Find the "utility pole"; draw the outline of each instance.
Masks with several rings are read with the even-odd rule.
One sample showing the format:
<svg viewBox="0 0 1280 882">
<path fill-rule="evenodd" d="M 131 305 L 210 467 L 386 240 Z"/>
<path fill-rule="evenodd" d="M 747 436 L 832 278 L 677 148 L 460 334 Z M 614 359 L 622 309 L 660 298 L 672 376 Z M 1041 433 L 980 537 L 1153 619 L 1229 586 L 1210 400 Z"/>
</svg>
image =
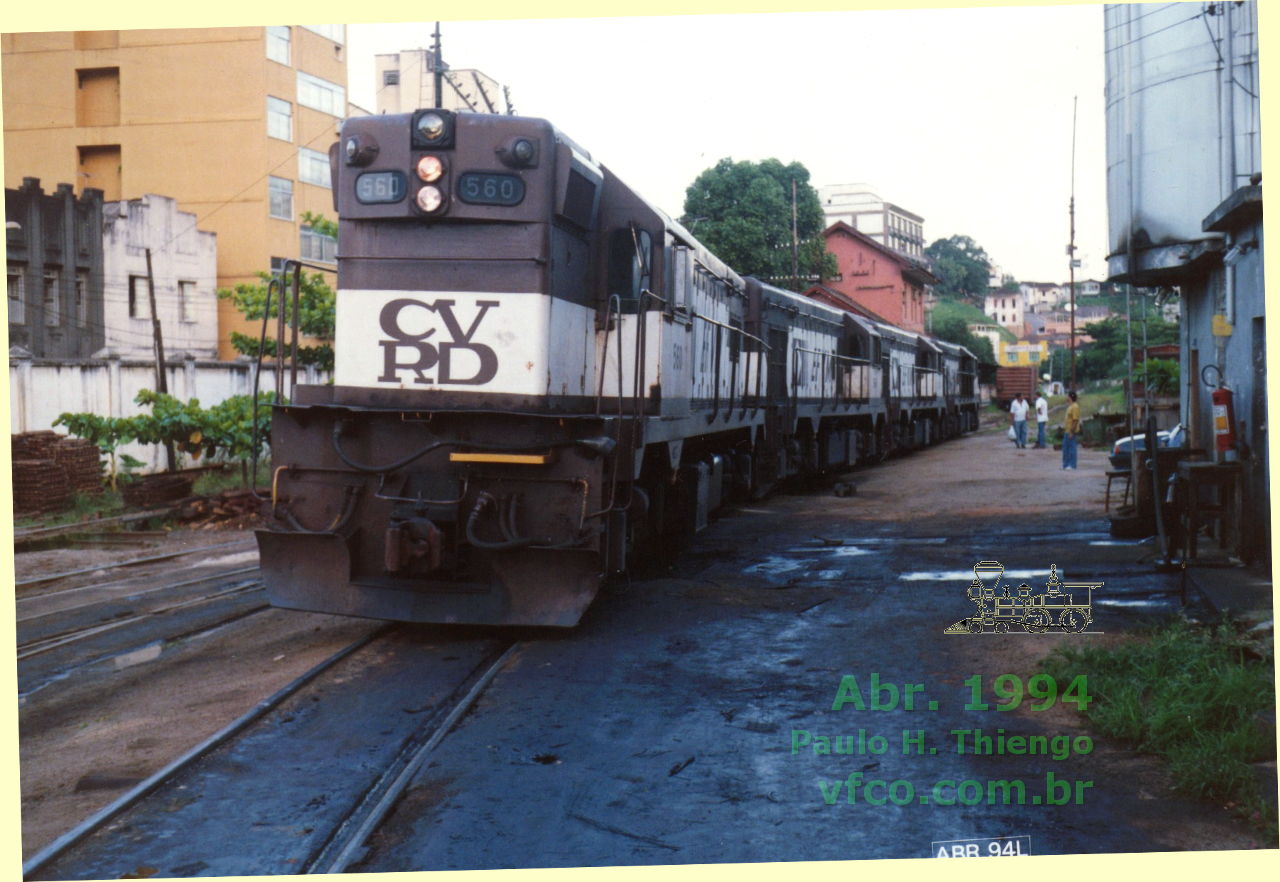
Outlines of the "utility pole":
<svg viewBox="0 0 1280 882">
<path fill-rule="evenodd" d="M 793 284 L 796 290 L 800 290 L 798 271 L 797 192 L 797 186 L 795 178 L 791 178 L 792 238 L 792 266 Z"/>
<path fill-rule="evenodd" d="M 154 351 L 156 360 L 155 371 L 156 393 L 168 393 L 161 323 L 158 316 L 153 273 L 151 249 L 145 248 L 149 305 L 152 322 Z M 168 471 L 176 470 L 176 453 L 172 442 L 168 440 L 165 444 Z"/>
<path fill-rule="evenodd" d="M 1074 243 L 1075 233 L 1074 180 L 1076 131 L 1076 118 L 1078 97 L 1073 97 L 1073 116 L 1071 166 L 1071 193 L 1069 205 L 1070 231 L 1070 238 L 1067 252 L 1069 259 L 1070 311 L 1070 387 L 1073 391 L 1076 386 L 1076 305 L 1074 271 L 1077 261 L 1074 255 L 1076 248 Z"/>
<path fill-rule="evenodd" d="M 433 49 L 434 67 L 434 108 L 442 108 L 443 94 L 443 75 L 444 65 L 442 57 L 441 44 L 440 24 L 437 20 L 435 25 Z"/>
</svg>

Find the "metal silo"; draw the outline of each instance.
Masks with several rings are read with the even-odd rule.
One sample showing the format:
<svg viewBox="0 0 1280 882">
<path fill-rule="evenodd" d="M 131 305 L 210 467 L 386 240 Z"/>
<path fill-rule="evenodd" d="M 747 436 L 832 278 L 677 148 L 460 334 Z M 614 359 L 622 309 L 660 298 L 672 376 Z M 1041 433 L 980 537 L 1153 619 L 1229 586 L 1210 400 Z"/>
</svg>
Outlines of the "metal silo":
<svg viewBox="0 0 1280 882">
<path fill-rule="evenodd" d="M 1109 275 L 1142 285 L 1173 284 L 1220 251 L 1220 236 L 1202 231 L 1202 220 L 1219 204 L 1261 170 L 1259 127 L 1257 15 L 1254 2 L 1229 2 L 1108 5 L 1105 9 L 1109 246 Z M 1131 251 L 1136 262 L 1137 276 L 1127 275 Z"/>
</svg>

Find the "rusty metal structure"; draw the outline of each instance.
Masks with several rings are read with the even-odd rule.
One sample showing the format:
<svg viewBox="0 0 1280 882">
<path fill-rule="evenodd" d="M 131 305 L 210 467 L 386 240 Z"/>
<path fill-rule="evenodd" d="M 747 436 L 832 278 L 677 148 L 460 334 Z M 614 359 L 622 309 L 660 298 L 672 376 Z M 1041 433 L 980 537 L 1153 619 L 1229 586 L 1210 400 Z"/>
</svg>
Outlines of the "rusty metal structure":
<svg viewBox="0 0 1280 882">
<path fill-rule="evenodd" d="M 546 120 L 430 110 L 347 119 L 329 156 L 339 232 L 334 384 L 298 387 L 272 417 L 273 478 L 268 527 L 257 534 L 271 602 L 283 607 L 416 622 L 574 626 L 604 580 L 636 562 L 675 553 L 730 498 L 752 498 L 793 474 L 843 469 L 977 428 L 976 359 L 962 347 L 864 319 L 736 273 Z"/>
</svg>

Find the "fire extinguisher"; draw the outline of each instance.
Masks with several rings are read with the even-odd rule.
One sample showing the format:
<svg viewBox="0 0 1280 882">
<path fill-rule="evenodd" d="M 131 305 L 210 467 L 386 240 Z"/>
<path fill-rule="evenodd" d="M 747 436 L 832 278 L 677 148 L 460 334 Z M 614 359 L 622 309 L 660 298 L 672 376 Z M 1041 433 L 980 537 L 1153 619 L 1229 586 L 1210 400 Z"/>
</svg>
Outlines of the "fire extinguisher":
<svg viewBox="0 0 1280 882">
<path fill-rule="evenodd" d="M 1216 449 L 1224 461 L 1235 461 L 1237 457 L 1234 415 L 1231 390 L 1221 386 L 1212 391 L 1212 411 L 1216 441 Z"/>
</svg>

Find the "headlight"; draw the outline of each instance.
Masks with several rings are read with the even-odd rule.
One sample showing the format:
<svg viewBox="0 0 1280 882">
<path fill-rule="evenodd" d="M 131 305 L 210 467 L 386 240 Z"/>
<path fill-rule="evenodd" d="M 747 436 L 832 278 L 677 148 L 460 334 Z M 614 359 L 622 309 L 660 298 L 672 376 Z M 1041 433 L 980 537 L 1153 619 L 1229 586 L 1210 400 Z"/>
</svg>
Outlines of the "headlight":
<svg viewBox="0 0 1280 882">
<path fill-rule="evenodd" d="M 433 213 L 440 209 L 443 203 L 443 195 L 440 189 L 429 184 L 424 186 L 417 192 L 416 201 L 417 206 L 424 212 L 429 213 Z"/>
<path fill-rule="evenodd" d="M 419 158 L 416 169 L 419 177 L 423 182 L 432 183 L 440 179 L 444 172 L 444 165 L 441 159 L 433 155 L 429 155 Z"/>
<path fill-rule="evenodd" d="M 528 140 L 523 138 L 519 138 L 514 143 L 512 147 L 512 154 L 516 161 L 521 164 L 526 164 L 533 160 L 535 156 L 535 149 L 533 143 Z"/>
<path fill-rule="evenodd" d="M 428 141 L 437 141 L 444 135 L 446 125 L 444 117 L 437 113 L 428 113 L 421 114 L 416 123 L 417 131 L 420 137 Z"/>
</svg>

